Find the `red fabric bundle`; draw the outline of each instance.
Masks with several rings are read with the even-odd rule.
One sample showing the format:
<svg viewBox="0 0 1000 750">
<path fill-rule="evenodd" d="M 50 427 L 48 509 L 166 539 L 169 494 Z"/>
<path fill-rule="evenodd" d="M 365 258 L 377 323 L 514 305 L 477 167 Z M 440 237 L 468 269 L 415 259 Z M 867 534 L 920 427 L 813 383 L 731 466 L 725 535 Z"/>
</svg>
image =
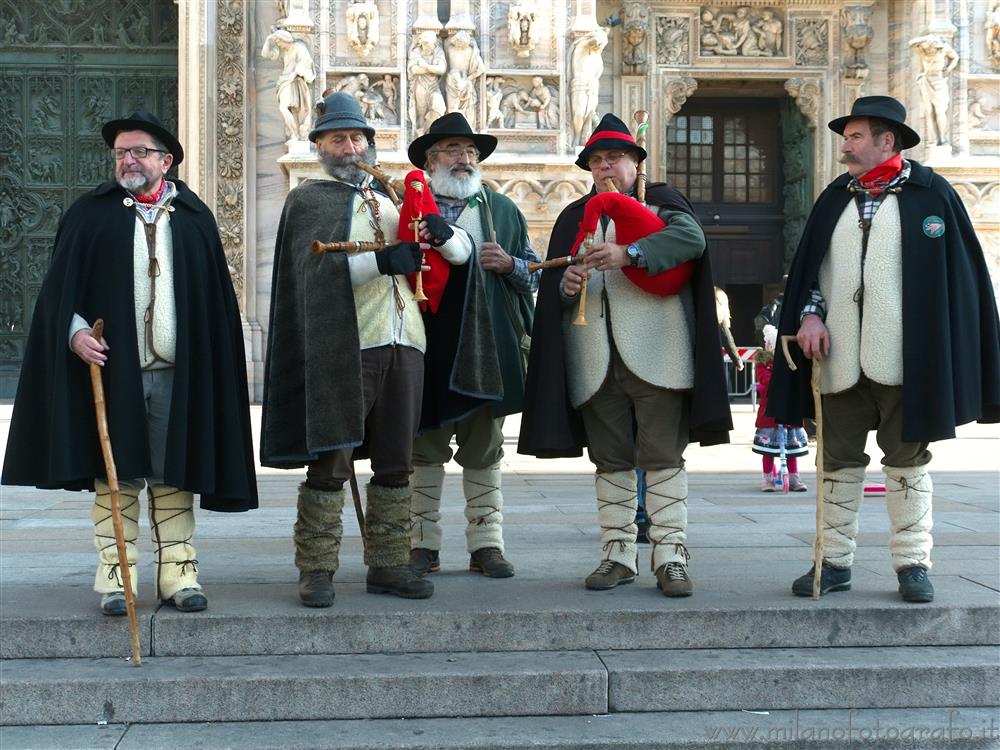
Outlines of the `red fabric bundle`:
<svg viewBox="0 0 1000 750">
<path fill-rule="evenodd" d="M 400 241 L 420 241 L 415 232 L 413 224 L 415 218 L 440 213 L 422 170 L 416 169 L 407 174 L 404 183 L 406 187 L 400 213 L 398 236 Z M 421 303 L 422 309 L 426 310 L 428 306 L 432 313 L 436 313 L 441 301 L 450 273 L 450 265 L 437 250 L 431 249 L 425 252 L 425 265 L 430 266 L 430 271 L 422 273 L 422 284 L 424 293 L 428 299 L 426 303 Z M 407 277 L 412 289 L 416 284 L 416 274 L 412 274 Z M 423 184 L 423 189 L 419 191 L 410 186 L 414 181 Z"/>
<path fill-rule="evenodd" d="M 608 192 L 599 194 L 589 200 L 586 205 L 580 231 L 575 241 L 572 253 L 575 255 L 587 234 L 596 231 L 601 215 L 607 215 L 615 222 L 615 242 L 625 246 L 663 229 L 666 225 L 658 216 L 633 198 L 622 194 Z M 665 297 L 677 294 L 692 276 L 695 268 L 695 261 L 688 262 L 651 276 L 646 269 L 630 267 L 622 269 L 627 278 L 635 285 L 647 292 Z"/>
</svg>

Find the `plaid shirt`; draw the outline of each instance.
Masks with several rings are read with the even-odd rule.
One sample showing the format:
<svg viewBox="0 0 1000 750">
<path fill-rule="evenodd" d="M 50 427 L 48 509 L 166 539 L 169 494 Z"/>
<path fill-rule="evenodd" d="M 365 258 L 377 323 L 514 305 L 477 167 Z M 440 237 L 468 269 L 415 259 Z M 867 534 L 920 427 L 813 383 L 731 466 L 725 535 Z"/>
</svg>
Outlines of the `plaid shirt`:
<svg viewBox="0 0 1000 750">
<path fill-rule="evenodd" d="M 540 269 L 532 273 L 528 271 L 528 262 L 539 262 L 539 258 L 528 242 L 523 248 L 526 258 L 511 256 L 514 265 L 512 271 L 502 276 L 517 292 L 534 292 L 537 288 L 541 271 Z M 442 216 L 449 224 L 456 224 L 463 210 L 470 205 L 470 199 L 455 199 L 444 196 L 434 196 Z"/>
<path fill-rule="evenodd" d="M 899 174 L 888 183 L 885 188 L 876 195 L 863 188 L 857 178 L 852 179 L 848 184 L 846 189 L 854 194 L 859 216 L 859 222 L 865 225 L 870 226 L 874 216 L 888 194 L 899 192 L 900 186 L 910 177 L 911 165 L 909 161 L 904 159 L 902 168 Z M 825 301 L 817 285 L 814 284 L 810 291 L 808 300 L 800 312 L 800 322 L 807 314 L 815 314 L 825 321 L 827 311 Z"/>
</svg>

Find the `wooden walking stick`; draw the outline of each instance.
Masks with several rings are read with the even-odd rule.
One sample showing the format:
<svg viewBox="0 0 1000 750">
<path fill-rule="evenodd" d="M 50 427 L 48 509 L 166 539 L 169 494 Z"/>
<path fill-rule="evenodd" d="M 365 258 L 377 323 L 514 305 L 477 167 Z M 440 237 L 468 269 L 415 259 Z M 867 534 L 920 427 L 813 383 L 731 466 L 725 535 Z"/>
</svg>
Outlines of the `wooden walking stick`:
<svg viewBox="0 0 1000 750">
<path fill-rule="evenodd" d="M 821 362 L 819 358 L 812 358 L 811 388 L 814 401 L 816 428 L 816 531 L 814 545 L 814 573 L 812 599 L 818 600 L 820 595 L 823 555 L 824 506 L 823 495 L 824 488 L 822 403 L 820 390 L 821 380 Z M 789 341 L 795 341 L 797 337 L 790 335 L 781 336 L 781 346 L 789 369 L 793 371 L 797 370 L 788 348 Z"/>
<path fill-rule="evenodd" d="M 366 521 L 361 502 L 360 493 L 353 461 L 351 463 L 351 471 L 349 481 L 357 519 L 360 529 L 363 546 L 363 550 L 367 548 L 367 544 Z"/>
<path fill-rule="evenodd" d="M 109 432 L 101 369 L 100 365 L 91 363 L 89 367 L 96 414 L 98 432 L 110 491 L 112 520 L 121 576 L 124 589 L 128 622 L 130 631 L 132 658 L 136 668 L 141 666 L 140 644 L 135 604 L 121 514 L 120 491 Z M 92 337 L 100 342 L 103 335 L 104 322 L 99 318 L 92 327 Z"/>
</svg>

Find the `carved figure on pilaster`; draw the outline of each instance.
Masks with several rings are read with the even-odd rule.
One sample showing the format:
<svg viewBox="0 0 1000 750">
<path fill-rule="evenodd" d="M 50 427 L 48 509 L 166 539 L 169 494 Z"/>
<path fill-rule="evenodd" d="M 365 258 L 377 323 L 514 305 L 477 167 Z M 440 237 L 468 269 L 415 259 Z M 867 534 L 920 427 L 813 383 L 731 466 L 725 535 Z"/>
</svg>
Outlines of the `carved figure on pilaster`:
<svg viewBox="0 0 1000 750">
<path fill-rule="evenodd" d="M 303 41 L 284 29 L 272 27 L 271 33 L 265 40 L 261 54 L 265 59 L 282 60 L 283 70 L 277 81 L 276 93 L 280 113 L 284 123 L 286 135 L 289 141 L 307 140 L 312 126 L 312 106 L 311 85 L 315 79 L 315 68 L 308 45 Z"/>
<path fill-rule="evenodd" d="M 425 133 L 430 124 L 446 112 L 444 97 L 441 90 L 441 81 L 447 69 L 447 62 L 437 32 L 429 29 L 417 29 L 414 39 L 409 51 L 407 69 L 409 77 L 409 117 L 415 136 Z"/>
<path fill-rule="evenodd" d="M 461 112 L 473 128 L 478 119 L 478 96 L 476 80 L 485 74 L 485 65 L 472 31 L 464 28 L 452 30 L 445 42 L 445 49 L 448 65 L 446 80 L 446 98 L 449 112 Z"/>
<path fill-rule="evenodd" d="M 802 78 L 796 78 L 785 81 L 785 89 L 794 100 L 801 113 L 806 117 L 811 128 L 816 128 L 818 122 L 821 94 L 821 87 L 818 79 Z"/>
<path fill-rule="evenodd" d="M 570 50 L 570 68 L 572 77 L 570 87 L 570 102 L 572 117 L 571 146 L 583 146 L 595 126 L 600 78 L 604 69 L 602 53 L 608 42 L 608 33 L 606 28 L 598 26 L 590 30 L 574 32 L 575 37 Z"/>
<path fill-rule="evenodd" d="M 865 55 L 868 45 L 874 36 L 874 31 L 870 24 L 872 12 L 871 6 L 848 6 L 842 9 L 842 23 L 844 43 L 851 53 L 851 59 L 844 67 L 844 77 L 848 79 L 863 80 L 867 78 L 869 70 Z"/>
<path fill-rule="evenodd" d="M 665 100 L 666 113 L 660 127 L 666 127 L 683 106 L 687 100 L 698 88 L 698 84 L 696 80 L 690 77 L 669 78 L 665 87 Z"/>
<path fill-rule="evenodd" d="M 374 0 L 355 0 L 346 9 L 346 25 L 348 42 L 361 58 L 367 57 L 379 42 L 379 13 L 378 8 Z"/>
<path fill-rule="evenodd" d="M 919 56 L 922 69 L 916 78 L 924 115 L 927 121 L 927 133 L 933 134 L 938 145 L 944 145 L 947 140 L 950 103 L 949 76 L 958 64 L 959 56 L 943 36 L 928 34 L 910 40 L 910 44 Z"/>
<path fill-rule="evenodd" d="M 649 16 L 648 3 L 630 1 L 625 3 L 621 14 L 624 22 L 622 38 L 623 42 L 623 75 L 645 75 L 647 68 L 646 40 L 649 27 Z"/>
<path fill-rule="evenodd" d="M 1000 0 L 992 0 L 984 25 L 985 29 L 985 37 L 986 55 L 993 67 L 1000 68 Z"/>
<path fill-rule="evenodd" d="M 508 7 L 508 35 L 510 44 L 519 59 L 529 58 L 538 41 L 537 13 L 532 0 L 517 0 Z"/>
</svg>

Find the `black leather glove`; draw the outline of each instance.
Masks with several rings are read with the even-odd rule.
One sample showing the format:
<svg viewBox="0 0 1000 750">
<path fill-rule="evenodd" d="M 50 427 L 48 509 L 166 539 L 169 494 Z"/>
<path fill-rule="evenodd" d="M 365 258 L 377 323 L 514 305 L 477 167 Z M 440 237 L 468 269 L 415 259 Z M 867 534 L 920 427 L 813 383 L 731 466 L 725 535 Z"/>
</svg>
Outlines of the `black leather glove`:
<svg viewBox="0 0 1000 750">
<path fill-rule="evenodd" d="M 409 274 L 419 271 L 422 263 L 423 253 L 418 242 L 402 242 L 388 247 L 384 250 L 374 253 L 379 272 L 384 275 Z"/>
<path fill-rule="evenodd" d="M 454 230 L 443 217 L 437 214 L 429 214 L 424 217 L 427 224 L 427 228 L 431 235 L 430 244 L 435 247 L 439 247 L 452 238 L 454 234 Z"/>
</svg>

